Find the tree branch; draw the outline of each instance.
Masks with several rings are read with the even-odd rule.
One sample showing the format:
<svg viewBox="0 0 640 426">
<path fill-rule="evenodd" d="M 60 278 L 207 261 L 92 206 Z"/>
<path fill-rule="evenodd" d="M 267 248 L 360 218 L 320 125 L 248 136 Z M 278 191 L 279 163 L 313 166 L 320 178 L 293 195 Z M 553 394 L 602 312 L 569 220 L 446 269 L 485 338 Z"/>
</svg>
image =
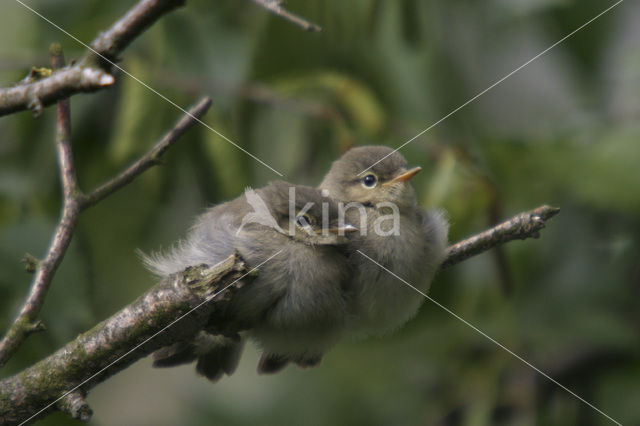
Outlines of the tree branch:
<svg viewBox="0 0 640 426">
<path fill-rule="evenodd" d="M 78 201 L 79 194 L 70 143 L 70 114 L 68 101 L 62 100 L 57 105 L 56 139 L 55 143 L 60 172 L 60 177 L 63 195 L 63 204 L 61 218 L 55 230 L 51 244 L 44 259 L 38 263 L 30 293 L 9 330 L 0 343 L 0 367 L 4 365 L 26 337 L 42 327 L 36 327 L 35 320 L 44 302 L 45 297 L 56 270 L 59 265 L 70 242 L 80 209 Z M 53 68 L 56 69 L 64 65 L 64 60 L 59 46 L 51 46 Z"/>
<path fill-rule="evenodd" d="M 56 408 L 61 411 L 66 413 L 71 416 L 71 417 L 84 422 L 88 422 L 93 414 L 92 410 L 86 401 L 85 398 L 84 392 L 77 391 L 69 392 L 56 403 Z"/>
<path fill-rule="evenodd" d="M 0 89 L 0 116 L 27 109 L 31 109 L 36 115 L 40 113 L 43 107 L 80 92 L 92 92 L 113 85 L 115 80 L 111 74 L 112 68 L 119 54 L 137 37 L 148 27 L 165 14 L 184 4 L 186 0 L 141 0 L 122 18 L 116 22 L 107 30 L 99 34 L 90 44 L 91 48 L 77 64 L 53 72 L 50 76 L 35 80 L 29 77 L 14 86 Z"/>
<path fill-rule="evenodd" d="M 88 50 L 78 63 L 58 70 L 45 77 L 31 75 L 15 85 L 0 89 L 0 116 L 6 115 L 23 110 L 30 109 L 36 116 L 40 114 L 43 108 L 77 93 L 92 92 L 114 85 L 115 80 L 112 74 L 119 55 L 139 36 L 162 16 L 185 4 L 187 0 L 141 0 L 107 30 L 99 34 L 88 46 Z M 252 0 L 258 5 L 308 31 L 321 31 L 320 27 L 284 9 L 279 0 Z M 38 13 L 26 5 L 22 5 L 33 12 Z"/>
<path fill-rule="evenodd" d="M 68 99 L 63 99 L 57 102 L 56 148 L 59 166 L 64 200 L 65 204 L 71 203 L 75 201 L 79 190 L 72 153 L 71 140 L 70 103 Z M 52 64 L 52 69 L 56 71 L 65 66 L 61 44 L 52 44 L 50 49 Z"/>
<path fill-rule="evenodd" d="M 29 78 L 14 86 L 0 89 L 0 116 L 9 114 L 27 109 L 31 109 L 35 116 L 40 114 L 43 108 L 76 93 L 85 92 L 92 92 L 112 85 L 115 81 L 113 76 L 99 69 L 87 67 L 81 67 L 77 65 L 64 68 L 51 74 L 51 76 L 35 81 Z"/>
<path fill-rule="evenodd" d="M 281 6 L 283 0 L 252 0 L 253 2 L 271 12 L 297 25 L 307 31 L 316 32 L 322 31 L 321 27 L 302 18 L 301 17 L 290 12 Z"/>
<path fill-rule="evenodd" d="M 131 182 L 142 173 L 151 167 L 158 164 L 161 156 L 188 130 L 203 117 L 209 108 L 212 102 L 210 98 L 205 97 L 189 110 L 163 138 L 147 153 L 117 176 L 94 190 L 83 198 L 83 207 L 92 206 L 112 193 Z"/>
<path fill-rule="evenodd" d="M 550 219 L 559 213 L 560 209 L 544 205 L 528 212 L 521 213 L 498 225 L 481 233 L 459 242 L 448 248 L 447 256 L 440 269 L 447 268 L 467 259 L 490 249 L 496 246 L 516 239 L 539 238 L 539 231 L 546 226 L 546 221 Z"/>
<path fill-rule="evenodd" d="M 43 360 L 20 373 L 0 382 L 0 423 L 17 423 L 46 415 L 55 410 L 61 410 L 81 420 L 88 420 L 92 411 L 84 399 L 90 389 L 140 359 L 160 348 L 190 338 L 201 329 L 222 330 L 227 333 L 237 331 L 235 325 L 223 322 L 225 307 L 237 290 L 247 283 L 251 276 L 241 258 L 236 254 L 211 268 L 202 265 L 168 277 L 156 285 L 133 303 Z M 443 268 L 460 262 L 483 251 L 512 240 L 538 236 L 546 221 L 558 213 L 559 209 L 543 206 L 528 212 L 522 213 L 497 226 L 451 246 Z"/>
<path fill-rule="evenodd" d="M 80 191 L 76 180 L 70 143 L 70 130 L 68 105 L 58 107 L 58 126 L 56 142 L 64 199 L 61 218 L 55 230 L 53 238 L 44 260 L 38 262 L 30 292 L 18 315 L 0 343 L 0 367 L 4 365 L 24 340 L 33 332 L 43 328 L 36 320 L 41 309 L 54 274 L 63 257 L 70 242 L 79 216 L 81 212 L 127 184 L 153 165 L 157 164 L 160 156 L 206 113 L 211 103 L 210 98 L 205 98 L 196 105 L 145 155 L 122 173 L 89 194 L 85 195 Z M 63 105 L 69 101 L 60 101 Z"/>
<path fill-rule="evenodd" d="M 64 411 L 79 419 L 88 421 L 92 411 L 84 399 L 90 389 L 140 359 L 160 348 L 181 340 L 188 339 L 200 330 L 211 325 L 211 317 L 221 316 L 232 295 L 252 278 L 243 261 L 236 253 L 211 268 L 201 265 L 167 277 L 131 304 L 66 345 L 53 354 L 25 370 L 0 382 L 0 424 L 15 424 L 34 420 L 57 410 Z"/>
<path fill-rule="evenodd" d="M 118 55 L 136 38 L 162 16 L 186 4 L 186 0 L 142 0 L 126 13 L 125 16 L 113 24 L 107 31 L 100 33 L 98 37 L 92 41 L 90 45 L 94 54 L 98 55 L 99 59 L 104 60 L 109 62 L 102 64 L 106 67 L 113 62 L 118 61 Z"/>
</svg>

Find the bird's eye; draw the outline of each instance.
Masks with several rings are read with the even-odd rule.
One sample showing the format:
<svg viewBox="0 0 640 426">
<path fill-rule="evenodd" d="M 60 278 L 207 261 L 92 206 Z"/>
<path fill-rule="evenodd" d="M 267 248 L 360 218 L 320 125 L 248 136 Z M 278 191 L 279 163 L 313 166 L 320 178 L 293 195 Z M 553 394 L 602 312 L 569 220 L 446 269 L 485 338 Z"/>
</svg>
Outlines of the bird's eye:
<svg viewBox="0 0 640 426">
<path fill-rule="evenodd" d="M 310 227 L 312 225 L 312 221 L 309 215 L 304 214 L 302 215 L 296 216 L 296 223 L 299 227 L 304 228 Z"/>
<path fill-rule="evenodd" d="M 371 174 L 368 174 L 363 177 L 362 182 L 363 185 L 368 188 L 371 188 L 375 186 L 377 182 L 377 179 L 375 175 Z"/>
</svg>

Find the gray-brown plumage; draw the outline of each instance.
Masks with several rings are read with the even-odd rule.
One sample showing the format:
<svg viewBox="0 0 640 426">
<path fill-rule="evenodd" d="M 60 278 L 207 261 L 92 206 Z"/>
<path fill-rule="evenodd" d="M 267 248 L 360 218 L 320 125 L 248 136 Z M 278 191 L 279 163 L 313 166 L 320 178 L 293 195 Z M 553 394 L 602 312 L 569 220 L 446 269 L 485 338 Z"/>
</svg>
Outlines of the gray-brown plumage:
<svg viewBox="0 0 640 426">
<path fill-rule="evenodd" d="M 347 204 L 347 219 L 362 229 L 348 242 L 350 263 L 354 271 L 351 332 L 357 335 L 380 334 L 393 331 L 415 315 L 424 297 L 358 252 L 358 249 L 421 291 L 426 292 L 435 273 L 444 258 L 447 245 L 448 224 L 442 211 L 436 210 L 426 211 L 417 205 L 415 192 L 409 181 L 421 168 L 408 169 L 404 156 L 385 146 L 364 146 L 351 149 L 333 164 L 320 186 L 330 196 L 346 203 L 353 202 L 354 206 Z"/>
<path fill-rule="evenodd" d="M 197 361 L 196 371 L 214 381 L 235 371 L 245 337 L 253 339 L 264 350 L 257 370 L 261 373 L 274 373 L 291 362 L 305 368 L 320 363 L 324 352 L 338 340 L 347 320 L 351 272 L 345 254 L 339 247 L 347 242 L 345 235 L 357 228 L 339 222 L 337 202 L 321 195 L 319 190 L 278 181 L 257 190 L 249 190 L 236 199 L 212 208 L 198 218 L 185 239 L 168 252 L 144 258 L 146 265 L 153 271 L 162 276 L 177 272 L 193 265 L 218 263 L 237 250 L 250 267 L 261 265 L 256 279 L 238 291 L 226 312 L 228 320 L 247 329 L 238 336 L 212 335 L 202 330 L 193 342 L 179 343 L 156 352 L 154 366 L 164 367 Z"/>
</svg>

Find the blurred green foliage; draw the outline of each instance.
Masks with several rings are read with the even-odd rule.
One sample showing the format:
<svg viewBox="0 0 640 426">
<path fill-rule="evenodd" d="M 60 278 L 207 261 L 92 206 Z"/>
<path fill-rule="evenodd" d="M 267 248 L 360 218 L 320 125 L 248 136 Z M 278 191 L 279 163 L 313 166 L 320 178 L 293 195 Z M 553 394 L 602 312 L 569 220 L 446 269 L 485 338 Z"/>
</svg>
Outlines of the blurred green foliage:
<svg viewBox="0 0 640 426">
<path fill-rule="evenodd" d="M 563 208 L 538 239 L 512 243 L 443 272 L 435 279 L 430 296 L 623 424 L 640 424 L 640 166 L 640 59 L 639 2 L 625 2 L 402 149 L 409 162 L 426 169 L 414 179 L 422 205 L 446 207 L 450 216 L 452 242 L 487 227 L 492 223 L 545 203 Z M 248 2 L 191 0 L 187 6 L 157 23 L 122 54 L 121 66 L 184 108 L 206 94 L 215 101 L 204 121 L 297 183 L 317 184 L 332 161 L 350 146 L 362 144 L 400 145 L 609 6 L 609 2 L 590 0 L 453 1 L 291 0 L 285 6 L 325 28 L 321 34 L 307 33 Z M 276 377 L 255 376 L 255 352 L 249 350 L 238 373 L 212 386 L 186 368 L 163 372 L 137 365 L 95 389 L 90 396 L 95 424 L 430 424 L 457 425 L 610 424 L 608 420 L 428 300 L 416 318 L 395 335 L 363 342 L 346 342 L 333 349 L 321 367 L 305 372 L 291 368 Z M 84 214 L 41 314 L 49 330 L 31 337 L 3 371 L 3 377 L 26 367 L 134 299 L 154 282 L 133 253 L 137 247 L 147 252 L 172 243 L 184 233 L 193 217 L 207 206 L 239 195 L 245 186 L 258 187 L 278 176 L 200 125 L 165 156 L 165 163 Z M 0 120 L 0 329 L 5 330 L 28 289 L 30 277 L 19 263 L 25 252 L 42 257 L 61 207 L 54 148 L 54 108 L 49 108 L 36 120 L 26 111 Z M 72 97 L 73 142 L 80 183 L 87 190 L 108 179 L 148 149 L 181 116 L 178 110 L 123 74 L 112 90 Z M 7 0 L 0 4 L 0 84 L 6 86 L 24 77 L 32 65 L 47 66 L 49 43 L 62 42 L 68 60 L 81 56 L 84 48 L 18 4 Z M 86 43 L 123 14 L 134 1 L 33 1 L 31 6 Z M 44 421 L 49 424 L 75 423 L 58 414 Z"/>
</svg>

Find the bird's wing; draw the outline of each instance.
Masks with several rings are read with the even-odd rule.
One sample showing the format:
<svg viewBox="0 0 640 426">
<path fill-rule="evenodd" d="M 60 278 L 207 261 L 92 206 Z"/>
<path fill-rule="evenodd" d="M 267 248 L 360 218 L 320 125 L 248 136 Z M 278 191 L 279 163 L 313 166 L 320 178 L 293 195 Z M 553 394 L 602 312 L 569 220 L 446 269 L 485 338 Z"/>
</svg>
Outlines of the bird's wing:
<svg viewBox="0 0 640 426">
<path fill-rule="evenodd" d="M 252 223 L 256 223 L 273 228 L 281 232 L 283 232 L 277 222 L 272 215 L 264 200 L 252 189 L 250 187 L 245 190 L 245 196 L 248 204 L 253 208 L 253 212 L 246 213 L 242 220 L 241 224 L 238 229 L 237 234 L 241 231 L 245 224 Z"/>
</svg>

